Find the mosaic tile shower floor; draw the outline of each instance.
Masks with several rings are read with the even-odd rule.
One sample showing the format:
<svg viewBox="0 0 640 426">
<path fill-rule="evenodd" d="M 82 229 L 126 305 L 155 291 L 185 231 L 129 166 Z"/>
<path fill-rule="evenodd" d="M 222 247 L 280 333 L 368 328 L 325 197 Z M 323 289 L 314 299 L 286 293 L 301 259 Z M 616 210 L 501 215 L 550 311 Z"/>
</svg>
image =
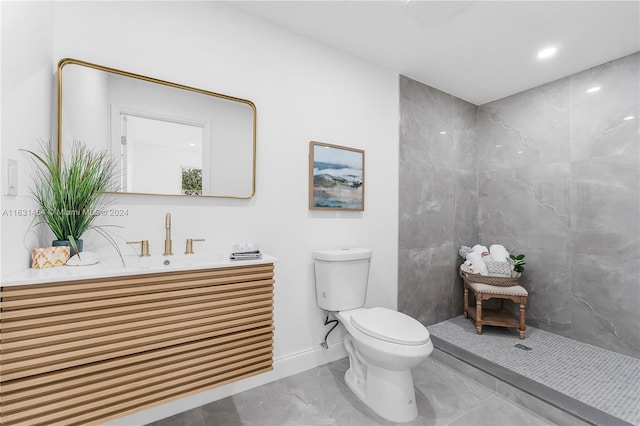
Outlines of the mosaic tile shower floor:
<svg viewBox="0 0 640 426">
<path fill-rule="evenodd" d="M 640 360 L 577 341 L 532 327 L 527 327 L 526 340 L 518 340 L 516 329 L 484 326 L 482 335 L 477 335 L 473 321 L 460 316 L 428 327 L 431 334 L 512 371 L 542 384 L 634 425 L 640 425 Z"/>
</svg>

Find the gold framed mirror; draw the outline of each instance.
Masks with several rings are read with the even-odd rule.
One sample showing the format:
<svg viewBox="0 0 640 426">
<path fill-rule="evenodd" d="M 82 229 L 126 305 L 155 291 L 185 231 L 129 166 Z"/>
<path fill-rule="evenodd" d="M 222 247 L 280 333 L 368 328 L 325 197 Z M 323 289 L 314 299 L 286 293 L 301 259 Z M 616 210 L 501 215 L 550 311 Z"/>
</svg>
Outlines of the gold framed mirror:
<svg viewBox="0 0 640 426">
<path fill-rule="evenodd" d="M 251 101 L 124 71 L 67 57 L 58 63 L 57 150 L 60 159 L 75 140 L 98 150 L 107 150 L 119 163 L 118 193 L 158 195 L 175 195 L 248 199 L 255 195 L 256 141 L 257 110 Z"/>
</svg>

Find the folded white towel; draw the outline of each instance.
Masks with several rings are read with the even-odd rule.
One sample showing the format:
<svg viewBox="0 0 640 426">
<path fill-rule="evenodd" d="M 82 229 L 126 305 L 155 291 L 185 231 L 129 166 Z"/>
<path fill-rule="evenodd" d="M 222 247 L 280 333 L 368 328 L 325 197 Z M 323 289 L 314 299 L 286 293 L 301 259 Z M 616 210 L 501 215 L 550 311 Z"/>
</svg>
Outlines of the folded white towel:
<svg viewBox="0 0 640 426">
<path fill-rule="evenodd" d="M 480 252 L 474 251 L 467 255 L 467 259 L 472 263 L 473 267 L 477 273 L 484 276 L 488 275 L 488 271 L 487 266 L 484 261 Z"/>
<path fill-rule="evenodd" d="M 251 256 L 255 255 L 260 254 L 260 251 L 258 250 L 255 250 L 251 251 L 242 251 L 232 252 L 232 255 L 246 255 Z"/>
<path fill-rule="evenodd" d="M 489 251 L 486 246 L 478 245 L 479 244 L 472 246 L 472 251 L 475 252 L 476 252 L 482 255 L 488 255 L 489 253 Z"/>
<path fill-rule="evenodd" d="M 466 267 L 466 271 L 467 270 L 472 273 L 476 274 L 477 273 L 473 267 L 473 265 L 470 260 L 466 260 L 463 264 L 464 267 Z M 465 268 L 463 268 L 464 271 Z"/>
<path fill-rule="evenodd" d="M 492 245 L 491 245 L 489 250 L 491 258 L 495 261 L 502 262 L 508 261 L 507 260 L 509 254 L 505 248 L 504 246 L 498 244 L 494 244 Z"/>
<path fill-rule="evenodd" d="M 259 252 L 259 246 L 251 242 L 244 242 L 233 245 L 232 249 L 232 253 L 236 254 L 237 253 L 254 253 Z"/>
<path fill-rule="evenodd" d="M 254 253 L 232 253 L 230 257 L 231 260 L 252 260 L 261 259 L 262 257 L 262 253 L 258 252 Z"/>
</svg>

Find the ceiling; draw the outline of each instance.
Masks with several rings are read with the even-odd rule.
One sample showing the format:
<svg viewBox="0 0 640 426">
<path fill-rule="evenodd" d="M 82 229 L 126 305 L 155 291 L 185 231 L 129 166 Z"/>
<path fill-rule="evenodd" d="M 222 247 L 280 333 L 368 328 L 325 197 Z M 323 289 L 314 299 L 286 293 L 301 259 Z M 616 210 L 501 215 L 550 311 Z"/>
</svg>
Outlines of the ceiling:
<svg viewBox="0 0 640 426">
<path fill-rule="evenodd" d="M 618 1 L 443 1 L 388 0 L 384 1 L 233 1 L 224 3 L 291 31 L 479 105 L 555 80 L 640 50 L 640 0 Z M 537 59 L 537 51 L 550 45 L 557 46 L 557 55 L 545 60 Z"/>
</svg>

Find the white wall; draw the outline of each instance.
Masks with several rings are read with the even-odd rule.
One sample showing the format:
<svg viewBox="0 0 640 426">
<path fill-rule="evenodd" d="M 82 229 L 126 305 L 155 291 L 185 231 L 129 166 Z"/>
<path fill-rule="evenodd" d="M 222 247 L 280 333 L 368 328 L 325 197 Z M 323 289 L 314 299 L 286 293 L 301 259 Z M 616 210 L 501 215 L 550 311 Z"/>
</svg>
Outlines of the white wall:
<svg viewBox="0 0 640 426">
<path fill-rule="evenodd" d="M 152 252 L 160 253 L 164 236 L 164 212 L 172 212 L 174 247 L 181 247 L 186 238 L 206 238 L 200 249 L 227 248 L 237 241 L 253 241 L 280 260 L 276 266 L 275 305 L 275 370 L 273 374 L 186 399 L 121 420 L 133 424 L 165 416 L 264 381 L 281 377 L 343 355 L 339 348 L 326 354 L 319 346 L 325 331 L 323 313 L 316 307 L 311 253 L 312 249 L 353 246 L 371 247 L 374 252 L 370 276 L 368 304 L 396 308 L 397 292 L 398 198 L 398 75 L 271 26 L 221 4 L 210 2 L 64 2 L 55 4 L 53 18 L 55 35 L 55 52 L 39 52 L 39 44 L 26 45 L 30 62 L 48 55 L 50 71 L 62 57 L 71 57 L 251 100 L 258 109 L 257 194 L 250 200 L 210 199 L 117 195 L 114 207 L 128 210 L 128 217 L 104 217 L 103 222 L 124 226 L 117 232 L 122 240 L 149 239 Z M 366 150 L 366 210 L 362 212 L 321 212 L 308 210 L 308 145 L 311 140 L 353 147 Z M 14 153 L 38 137 L 46 137 L 50 118 L 46 113 L 51 87 L 40 88 L 42 78 L 34 83 L 20 73 L 26 64 L 6 60 L 4 40 L 19 40 L 27 32 L 17 25 L 5 29 L 4 22 L 34 22 L 27 9 L 38 7 L 21 3 L 3 7 L 3 30 L 2 71 L 16 74 L 16 85 L 26 85 L 40 96 L 15 95 L 25 108 L 7 112 L 3 87 L 2 145 Z M 29 254 L 19 243 L 5 243 L 6 228 L 19 222 L 3 217 L 3 276 L 26 264 Z M 30 121 L 29 132 L 12 131 L 5 140 L 4 118 Z M 85 236 L 85 249 L 110 253 L 109 246 L 95 236 Z M 31 36 L 50 39 L 50 27 L 33 25 Z M 28 225 L 21 222 L 11 237 L 20 240 Z M 333 333 L 329 342 L 338 342 L 341 333 Z M 43 113 L 33 116 L 32 110 L 41 108 Z"/>
<path fill-rule="evenodd" d="M 37 233 L 26 233 L 34 217 L 32 216 L 34 205 L 28 193 L 30 160 L 19 148 L 37 149 L 39 140 L 45 143 L 52 141 L 51 127 L 53 110 L 53 69 L 51 64 L 53 53 L 53 3 L 4 2 L 0 4 L 1 16 L 1 78 L 0 82 L 1 104 L 1 114 L 0 153 L 2 157 L 2 171 L 1 226 L 0 272 L 3 277 L 20 269 L 30 267 L 30 250 L 39 246 L 37 236 L 41 234 L 51 241 L 54 235 L 44 228 Z M 4 191 L 6 182 L 5 162 L 8 157 L 18 161 L 18 196 L 6 196 Z"/>
</svg>

